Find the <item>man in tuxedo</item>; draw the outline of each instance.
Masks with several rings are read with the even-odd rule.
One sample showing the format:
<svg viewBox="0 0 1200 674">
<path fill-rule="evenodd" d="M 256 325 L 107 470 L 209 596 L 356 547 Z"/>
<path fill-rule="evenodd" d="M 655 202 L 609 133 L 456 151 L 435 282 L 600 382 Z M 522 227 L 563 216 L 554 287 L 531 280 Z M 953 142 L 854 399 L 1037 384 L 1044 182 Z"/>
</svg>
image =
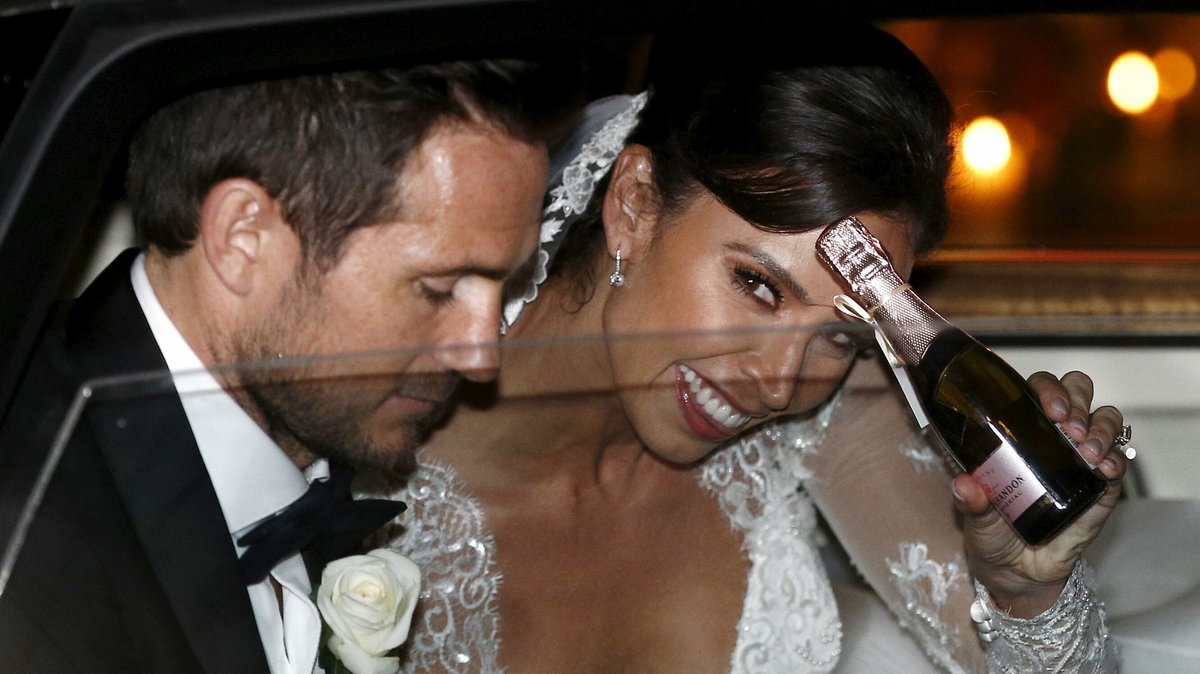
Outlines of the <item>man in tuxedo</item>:
<svg viewBox="0 0 1200 674">
<path fill-rule="evenodd" d="M 60 425 L 70 430 L 65 450 L 0 603 L 0 672 L 313 672 L 321 626 L 304 560 L 295 550 L 268 559 L 258 574 L 246 572 L 244 535 L 329 478 L 333 466 L 405 467 L 424 432 L 439 418 L 459 378 L 487 379 L 494 374 L 502 286 L 534 249 L 547 164 L 542 122 L 551 108 L 533 67 L 515 62 L 457 62 L 395 70 L 314 75 L 199 92 L 169 105 L 150 118 L 131 143 L 127 188 L 136 229 L 146 246 L 122 254 L 46 332 L 12 411 L 0 432 L 0 541 L 6 541 Z M 383 354 L 368 359 L 330 357 L 347 351 Z M 126 376 L 170 370 L 174 376 Z"/>
</svg>

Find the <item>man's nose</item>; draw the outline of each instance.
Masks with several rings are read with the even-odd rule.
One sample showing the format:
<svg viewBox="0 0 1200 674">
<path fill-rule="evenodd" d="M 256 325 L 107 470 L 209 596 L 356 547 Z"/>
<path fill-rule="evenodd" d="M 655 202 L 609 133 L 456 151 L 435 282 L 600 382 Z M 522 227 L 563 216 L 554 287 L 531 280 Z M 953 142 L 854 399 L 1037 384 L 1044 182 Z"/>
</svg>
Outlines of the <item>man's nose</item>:
<svg viewBox="0 0 1200 674">
<path fill-rule="evenodd" d="M 460 309 L 444 327 L 442 338 L 438 342 L 434 355 L 435 360 L 445 368 L 456 371 L 469 380 L 479 382 L 491 381 L 496 377 L 499 365 L 498 343 L 500 320 L 500 297 L 498 291 L 494 297 L 482 297 L 460 304 Z"/>
</svg>

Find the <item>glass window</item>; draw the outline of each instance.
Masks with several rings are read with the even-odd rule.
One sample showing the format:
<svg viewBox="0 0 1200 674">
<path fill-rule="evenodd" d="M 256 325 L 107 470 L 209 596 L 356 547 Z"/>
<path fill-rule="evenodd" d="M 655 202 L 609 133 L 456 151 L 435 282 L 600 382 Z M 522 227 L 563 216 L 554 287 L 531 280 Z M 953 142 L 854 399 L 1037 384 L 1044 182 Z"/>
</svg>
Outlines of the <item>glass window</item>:
<svg viewBox="0 0 1200 674">
<path fill-rule="evenodd" d="M 964 133 L 953 199 L 952 224 L 947 247 L 1021 247 L 1182 250 L 1200 249 L 1200 191 L 1195 187 L 1200 168 L 1200 94 L 1196 90 L 1196 63 L 1200 56 L 1200 17 L 1181 15 L 1050 15 L 976 20 L 901 21 L 884 25 L 919 55 L 943 84 L 959 114 Z"/>
</svg>

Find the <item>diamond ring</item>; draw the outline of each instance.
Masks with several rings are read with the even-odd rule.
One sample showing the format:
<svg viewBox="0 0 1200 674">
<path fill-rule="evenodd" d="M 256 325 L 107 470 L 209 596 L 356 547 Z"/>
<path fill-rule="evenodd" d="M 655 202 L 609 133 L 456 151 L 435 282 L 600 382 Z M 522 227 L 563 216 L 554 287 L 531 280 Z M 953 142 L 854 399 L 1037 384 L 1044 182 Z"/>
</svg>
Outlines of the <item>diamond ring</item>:
<svg viewBox="0 0 1200 674">
<path fill-rule="evenodd" d="M 1126 424 L 1121 427 L 1120 431 L 1114 441 L 1114 444 L 1119 447 L 1122 447 L 1128 444 L 1132 438 L 1132 429 L 1130 425 Z"/>
<path fill-rule="evenodd" d="M 1132 447 L 1127 446 L 1132 437 L 1132 429 L 1130 425 L 1126 424 L 1121 427 L 1120 431 L 1114 441 L 1114 446 L 1120 450 L 1125 455 L 1128 460 L 1134 459 L 1136 455 L 1136 450 Z"/>
</svg>

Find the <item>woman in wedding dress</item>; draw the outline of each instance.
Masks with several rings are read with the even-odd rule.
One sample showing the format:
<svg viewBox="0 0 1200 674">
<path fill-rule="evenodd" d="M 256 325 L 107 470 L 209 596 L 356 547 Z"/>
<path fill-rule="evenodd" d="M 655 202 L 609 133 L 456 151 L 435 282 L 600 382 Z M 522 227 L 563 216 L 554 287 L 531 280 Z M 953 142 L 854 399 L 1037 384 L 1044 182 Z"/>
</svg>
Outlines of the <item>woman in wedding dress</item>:
<svg viewBox="0 0 1200 674">
<path fill-rule="evenodd" d="M 970 476 L 954 477 L 911 425 L 907 411 L 872 360 L 861 359 L 831 298 L 845 291 L 814 254 L 814 241 L 827 223 L 855 214 L 884 244 L 901 273 L 941 237 L 947 218 L 944 188 L 952 157 L 952 110 L 932 76 L 901 44 L 873 29 L 794 33 L 785 53 L 762 44 L 747 52 L 711 44 L 659 69 L 651 94 L 611 101 L 554 189 L 542 240 L 559 249 L 547 279 L 527 292 L 519 318 L 509 327 L 495 399 L 466 401 L 420 453 L 416 473 L 394 496 L 411 507 L 386 533 L 386 544 L 411 557 L 423 570 L 423 595 L 402 660 L 407 671 L 540 672 L 817 672 L 855 666 L 834 589 L 819 550 L 818 509 L 865 578 L 915 640 L 927 665 L 950 671 L 1115 671 L 1115 655 L 1080 555 L 1116 503 L 1126 460 L 1111 449 L 1122 418 L 1111 406 L 1091 411 L 1091 380 L 1078 373 L 1030 378 L 1046 409 L 1111 483 L 1103 499 L 1050 544 L 1027 549 L 994 512 Z M 905 646 L 897 641 L 871 644 L 905 672 Z"/>
</svg>

